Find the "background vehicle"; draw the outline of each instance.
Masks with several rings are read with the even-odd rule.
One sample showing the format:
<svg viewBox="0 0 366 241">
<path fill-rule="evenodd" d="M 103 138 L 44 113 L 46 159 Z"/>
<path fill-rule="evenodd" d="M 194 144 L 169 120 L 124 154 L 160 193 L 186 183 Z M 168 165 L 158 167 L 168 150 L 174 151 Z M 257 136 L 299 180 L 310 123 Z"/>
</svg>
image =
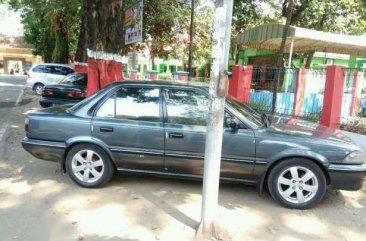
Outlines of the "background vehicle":
<svg viewBox="0 0 366 241">
<path fill-rule="evenodd" d="M 46 85 L 42 91 L 42 95 L 39 102 L 42 107 L 48 107 L 56 105 L 71 104 L 76 103 L 85 98 L 86 94 L 87 80 L 87 73 L 74 73 L 69 75 L 56 85 Z"/>
<path fill-rule="evenodd" d="M 72 67 L 68 65 L 58 64 L 52 64 L 47 63 L 43 64 L 38 64 L 31 67 L 28 72 L 28 77 L 27 81 L 26 86 L 32 89 L 35 93 L 39 95 L 42 94 L 43 87 L 46 85 L 51 84 L 55 84 L 62 80 L 65 76 L 69 74 L 74 73 L 74 71 Z"/>
<path fill-rule="evenodd" d="M 108 182 L 116 169 L 120 172 L 145 174 L 194 179 L 201 179 L 203 175 L 208 96 L 208 89 L 187 84 L 180 84 L 165 82 L 124 81 L 114 83 L 72 107 L 66 106 L 53 107 L 28 114 L 25 123 L 26 136 L 22 142 L 23 147 L 37 158 L 60 162 L 73 181 L 83 187 L 99 187 Z M 320 126 L 314 129 L 301 126 L 292 126 L 280 123 L 269 126 L 268 121 L 250 108 L 228 97 L 225 109 L 221 171 L 220 180 L 256 185 L 260 191 L 266 183 L 273 198 L 283 206 L 301 209 L 312 207 L 320 201 L 325 194 L 327 184 L 335 189 L 356 190 L 361 189 L 366 173 L 365 156 L 361 149 L 344 136 L 332 130 Z"/>
</svg>

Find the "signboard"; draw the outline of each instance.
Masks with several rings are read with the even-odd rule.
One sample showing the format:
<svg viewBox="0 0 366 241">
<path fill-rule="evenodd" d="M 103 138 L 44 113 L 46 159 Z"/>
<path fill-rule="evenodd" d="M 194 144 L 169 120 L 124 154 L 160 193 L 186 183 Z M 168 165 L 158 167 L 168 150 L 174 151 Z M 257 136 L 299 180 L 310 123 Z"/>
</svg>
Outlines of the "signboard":
<svg viewBox="0 0 366 241">
<path fill-rule="evenodd" d="M 143 9 L 143 0 L 135 0 L 134 5 L 126 10 L 125 13 L 125 21 L 124 25 L 125 29 L 125 45 L 143 41 L 142 40 L 142 31 Z"/>
</svg>

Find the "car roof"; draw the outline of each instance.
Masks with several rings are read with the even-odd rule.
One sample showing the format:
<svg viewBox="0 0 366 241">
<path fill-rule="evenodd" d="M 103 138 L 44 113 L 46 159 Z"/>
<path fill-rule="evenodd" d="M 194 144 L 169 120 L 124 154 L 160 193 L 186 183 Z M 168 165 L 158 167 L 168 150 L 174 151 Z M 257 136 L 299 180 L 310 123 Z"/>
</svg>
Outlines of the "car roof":
<svg viewBox="0 0 366 241">
<path fill-rule="evenodd" d="M 40 65 L 51 66 L 58 66 L 67 67 L 72 69 L 72 66 L 68 65 L 69 64 L 64 64 L 50 63 L 39 63 L 32 66 L 32 68 L 33 68 Z"/>
<path fill-rule="evenodd" d="M 166 81 L 168 80 L 122 80 L 124 81 L 119 81 L 111 83 L 111 85 L 115 86 L 118 85 L 124 85 L 128 84 L 135 85 L 149 85 L 168 86 L 187 87 L 197 87 L 206 88 L 209 86 L 208 83 L 203 82 L 185 81 L 181 81 L 175 80 L 177 81 L 172 80 Z"/>
</svg>

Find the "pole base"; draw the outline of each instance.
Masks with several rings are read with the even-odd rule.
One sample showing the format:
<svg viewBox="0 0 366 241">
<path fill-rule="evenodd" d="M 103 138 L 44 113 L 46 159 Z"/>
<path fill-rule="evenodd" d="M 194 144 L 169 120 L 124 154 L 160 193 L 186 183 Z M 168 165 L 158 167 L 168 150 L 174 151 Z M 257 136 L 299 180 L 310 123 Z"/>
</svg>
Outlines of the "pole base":
<svg viewBox="0 0 366 241">
<path fill-rule="evenodd" d="M 230 241 L 232 240 L 230 235 L 228 231 L 220 225 L 217 223 L 213 221 L 201 221 L 196 231 L 195 239 L 193 240 L 198 241 L 206 241 L 204 240 L 211 241 Z"/>
</svg>

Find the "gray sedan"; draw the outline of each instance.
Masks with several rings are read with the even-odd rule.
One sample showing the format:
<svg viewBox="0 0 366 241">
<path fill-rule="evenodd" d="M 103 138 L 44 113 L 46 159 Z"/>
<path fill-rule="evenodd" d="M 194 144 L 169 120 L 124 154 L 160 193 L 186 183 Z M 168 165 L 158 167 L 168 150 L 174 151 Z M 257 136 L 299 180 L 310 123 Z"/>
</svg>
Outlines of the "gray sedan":
<svg viewBox="0 0 366 241">
<path fill-rule="evenodd" d="M 41 159 L 58 162 L 74 182 L 81 186 L 90 188 L 102 186 L 110 180 L 115 170 L 125 173 L 134 173 L 194 179 L 201 179 L 203 175 L 208 95 L 207 88 L 190 84 L 182 84 L 166 82 L 123 81 L 112 84 L 92 96 L 73 106 L 61 106 L 49 108 L 28 114 L 25 121 L 26 136 L 22 142 L 23 147 L 34 156 Z M 237 182 L 255 185 L 260 193 L 265 186 L 277 202 L 286 207 L 301 209 L 312 207 L 322 199 L 328 185 L 334 189 L 357 190 L 361 188 L 366 174 L 365 156 L 361 149 L 340 133 L 320 126 L 315 128 L 277 123 L 270 125 L 266 116 L 261 116 L 248 107 L 228 97 L 225 109 L 221 171 L 221 181 Z"/>
</svg>

